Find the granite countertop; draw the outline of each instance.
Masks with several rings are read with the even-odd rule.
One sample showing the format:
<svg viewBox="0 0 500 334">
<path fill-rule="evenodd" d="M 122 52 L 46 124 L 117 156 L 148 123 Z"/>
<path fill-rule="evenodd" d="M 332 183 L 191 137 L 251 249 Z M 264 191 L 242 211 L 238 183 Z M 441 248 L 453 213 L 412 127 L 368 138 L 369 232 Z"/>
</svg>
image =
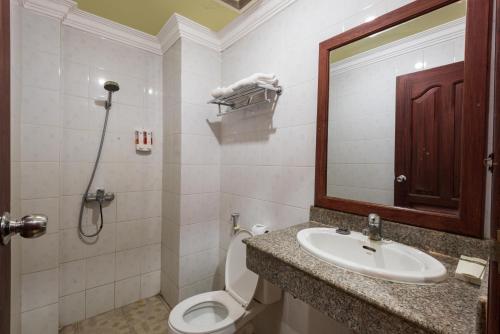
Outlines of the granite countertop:
<svg viewBox="0 0 500 334">
<path fill-rule="evenodd" d="M 247 245 L 247 266 L 260 275 L 307 302 L 315 303 L 314 307 L 337 320 L 346 322 L 356 331 L 368 333 L 377 332 L 372 328 L 380 328 L 380 332 L 395 332 L 436 333 L 460 333 L 469 334 L 481 331 L 482 321 L 478 315 L 483 312 L 486 299 L 484 289 L 456 279 L 452 276 L 459 259 L 435 253 L 430 254 L 445 265 L 450 277 L 439 284 L 419 285 L 389 282 L 385 280 L 369 277 L 337 267 L 314 257 L 300 248 L 295 234 L 302 229 L 313 227 L 326 227 L 320 223 L 310 222 L 244 240 Z M 364 303 L 370 305 L 371 313 L 381 312 L 386 322 L 393 322 L 400 318 L 404 325 L 383 324 L 384 320 L 379 320 L 380 324 L 373 326 L 374 316 L 367 320 L 366 315 L 360 314 L 356 320 L 350 321 L 356 311 L 367 313 Z M 344 304 L 350 308 L 344 312 L 338 311 Z M 315 285 L 309 285 L 310 291 L 305 291 L 305 281 Z M 302 288 L 292 281 L 301 281 Z M 368 321 L 372 329 L 364 328 Z M 321 302 L 315 302 L 328 294 Z M 335 300 L 337 294 L 343 298 Z M 341 314 L 349 312 L 352 316 Z M 334 306 L 337 310 L 329 309 Z"/>
</svg>

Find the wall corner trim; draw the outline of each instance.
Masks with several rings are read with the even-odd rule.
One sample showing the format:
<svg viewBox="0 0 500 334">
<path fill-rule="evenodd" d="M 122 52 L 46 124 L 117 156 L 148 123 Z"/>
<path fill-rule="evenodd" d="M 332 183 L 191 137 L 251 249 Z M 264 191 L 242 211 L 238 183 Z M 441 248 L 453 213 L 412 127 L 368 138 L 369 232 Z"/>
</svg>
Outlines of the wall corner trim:
<svg viewBox="0 0 500 334">
<path fill-rule="evenodd" d="M 217 51 L 221 51 L 220 40 L 215 32 L 181 15 L 174 13 L 162 28 L 158 34 L 157 37 L 161 46 L 162 53 L 164 53 L 180 38 L 185 38 Z"/>
<path fill-rule="evenodd" d="M 296 1 L 297 0 L 259 0 L 219 32 L 218 35 L 221 41 L 221 48 L 223 51 L 251 32 L 280 12 Z"/>
<path fill-rule="evenodd" d="M 75 1 L 69 0 L 20 0 L 20 4 L 25 8 L 32 10 L 40 14 L 48 16 L 62 20 L 67 14 L 71 8 L 76 8 L 77 4 Z"/>
</svg>

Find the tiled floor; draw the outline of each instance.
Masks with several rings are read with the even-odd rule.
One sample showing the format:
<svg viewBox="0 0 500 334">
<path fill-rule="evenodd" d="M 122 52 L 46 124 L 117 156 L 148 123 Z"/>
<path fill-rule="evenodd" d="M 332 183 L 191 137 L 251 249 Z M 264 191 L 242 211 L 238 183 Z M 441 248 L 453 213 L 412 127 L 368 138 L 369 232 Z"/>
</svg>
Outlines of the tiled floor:
<svg viewBox="0 0 500 334">
<path fill-rule="evenodd" d="M 139 301 L 121 308 L 79 322 L 75 324 L 64 327 L 59 334 L 167 334 L 167 321 L 170 310 L 168 306 L 160 296 L 156 296 L 148 299 Z"/>
</svg>

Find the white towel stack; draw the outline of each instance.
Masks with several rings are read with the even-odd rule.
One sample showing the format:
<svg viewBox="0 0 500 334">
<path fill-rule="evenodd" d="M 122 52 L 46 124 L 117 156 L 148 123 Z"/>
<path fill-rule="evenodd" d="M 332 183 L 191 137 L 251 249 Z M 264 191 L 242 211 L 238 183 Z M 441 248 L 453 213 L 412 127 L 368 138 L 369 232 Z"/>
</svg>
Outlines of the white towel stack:
<svg viewBox="0 0 500 334">
<path fill-rule="evenodd" d="M 274 86 L 278 86 L 278 80 L 274 74 L 256 73 L 235 83 L 226 87 L 219 87 L 213 90 L 211 94 L 214 98 L 218 98 L 222 97 L 227 96 L 235 92 L 235 91 L 244 87 L 256 84 L 265 84 Z"/>
</svg>

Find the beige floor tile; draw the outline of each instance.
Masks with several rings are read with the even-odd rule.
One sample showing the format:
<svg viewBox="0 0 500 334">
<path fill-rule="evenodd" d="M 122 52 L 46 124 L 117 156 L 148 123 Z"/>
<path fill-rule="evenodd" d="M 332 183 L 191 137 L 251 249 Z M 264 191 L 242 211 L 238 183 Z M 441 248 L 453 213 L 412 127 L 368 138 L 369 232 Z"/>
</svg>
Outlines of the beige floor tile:
<svg viewBox="0 0 500 334">
<path fill-rule="evenodd" d="M 158 322 L 154 323 L 147 321 L 138 322 L 134 323 L 133 327 L 136 333 L 137 334 L 168 334 L 167 325 L 168 320 L 165 319 Z"/>
<path fill-rule="evenodd" d="M 167 334 L 167 329 L 168 317 L 170 310 L 168 306 L 160 296 L 155 296 L 123 307 L 82 321 L 76 324 L 67 326 L 60 330 L 60 334 Z"/>
<path fill-rule="evenodd" d="M 120 309 L 108 312 L 83 321 L 78 324 L 78 334 L 135 334 L 133 329 L 130 326 L 130 325 L 125 318 L 124 315 Z"/>
<path fill-rule="evenodd" d="M 157 296 L 144 300 L 142 300 L 124 307 L 122 309 L 125 317 L 130 324 L 134 324 L 139 323 L 143 324 L 145 322 L 153 324 L 159 323 L 168 319 L 169 311 L 168 307 L 161 297 Z"/>
</svg>

